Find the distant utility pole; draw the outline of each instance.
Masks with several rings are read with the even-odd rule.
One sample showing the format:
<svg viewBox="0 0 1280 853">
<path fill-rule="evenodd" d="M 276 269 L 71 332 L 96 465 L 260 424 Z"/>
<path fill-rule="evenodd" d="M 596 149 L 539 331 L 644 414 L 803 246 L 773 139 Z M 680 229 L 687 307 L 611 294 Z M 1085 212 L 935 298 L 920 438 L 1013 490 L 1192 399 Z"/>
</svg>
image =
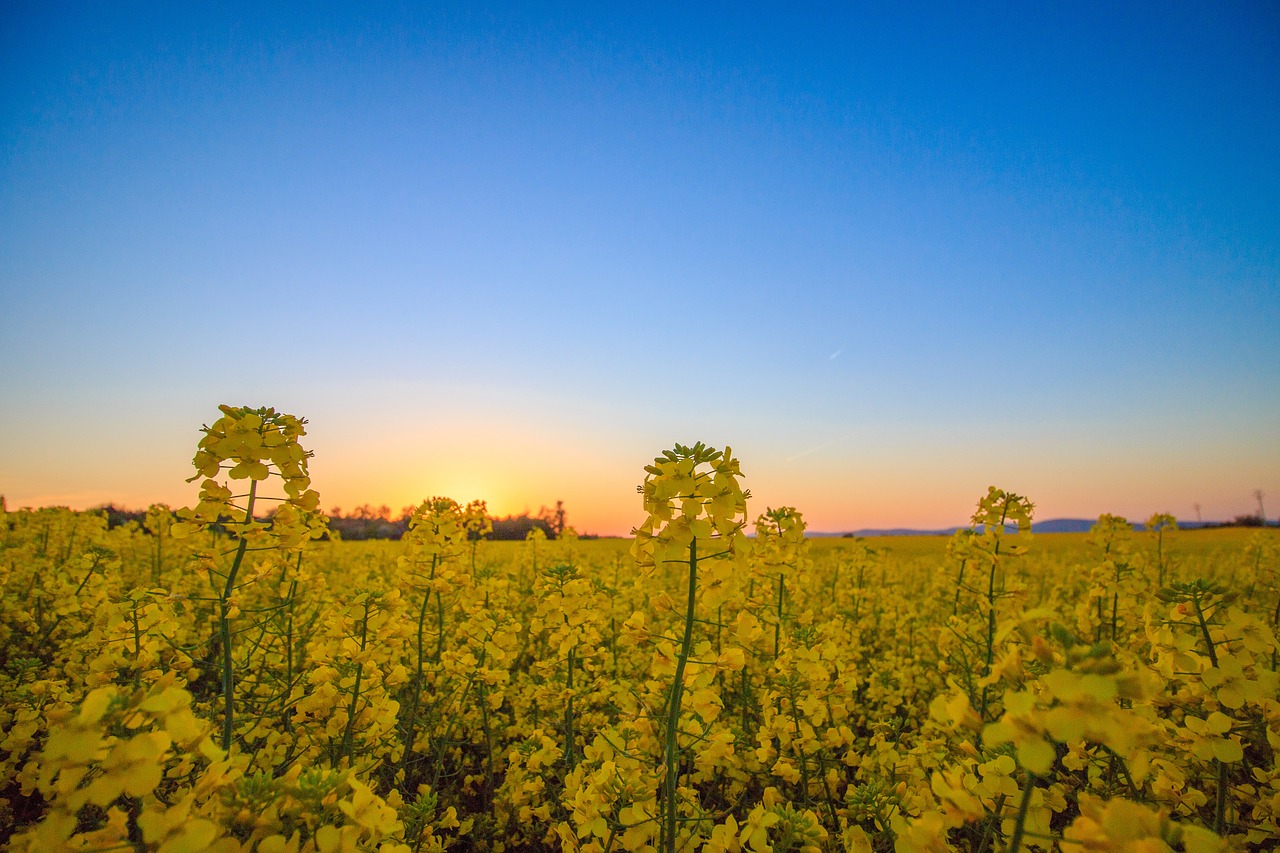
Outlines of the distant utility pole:
<svg viewBox="0 0 1280 853">
<path fill-rule="evenodd" d="M 1195 512 L 1197 520 L 1197 524 L 1202 524 L 1201 511 L 1201 504 L 1195 503 L 1193 505 Z"/>
<path fill-rule="evenodd" d="M 1254 496 L 1257 501 L 1258 507 L 1258 516 L 1264 527 L 1266 522 L 1266 517 L 1263 502 L 1264 492 L 1260 489 L 1254 491 Z"/>
</svg>

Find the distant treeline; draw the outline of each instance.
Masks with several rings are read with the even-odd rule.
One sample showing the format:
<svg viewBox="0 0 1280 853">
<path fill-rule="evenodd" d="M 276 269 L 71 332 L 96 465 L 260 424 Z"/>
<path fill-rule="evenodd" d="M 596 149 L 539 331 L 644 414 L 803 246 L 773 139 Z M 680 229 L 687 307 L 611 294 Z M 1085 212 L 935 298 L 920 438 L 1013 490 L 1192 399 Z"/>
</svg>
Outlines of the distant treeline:
<svg viewBox="0 0 1280 853">
<path fill-rule="evenodd" d="M 329 525 L 343 540 L 352 541 L 376 539 L 398 540 L 404 535 L 415 507 L 405 507 L 394 520 L 389 507 L 364 505 L 345 515 L 338 506 L 328 511 Z M 553 508 L 541 507 L 537 515 L 524 514 L 501 517 L 491 516 L 492 532 L 483 538 L 494 540 L 524 540 L 533 529 L 538 528 L 550 539 L 555 539 L 566 527 L 566 512 L 561 501 L 557 501 Z M 596 538 L 591 535 L 584 535 L 579 538 Z"/>
<path fill-rule="evenodd" d="M 390 508 L 384 505 L 377 507 L 363 505 L 346 514 L 337 506 L 327 512 L 330 527 L 342 540 L 355 541 L 380 539 L 399 540 L 408 528 L 408 521 L 415 507 L 404 507 L 394 520 Z M 562 501 L 557 501 L 553 508 L 541 507 L 537 515 L 525 514 L 491 518 L 493 532 L 483 538 L 494 540 L 524 540 L 532 529 L 540 528 L 549 539 L 554 539 L 566 526 L 566 514 Z M 1188 525 L 1192 530 L 1225 527 L 1276 527 L 1280 522 L 1265 519 L 1258 513 L 1239 515 L 1226 522 L 1193 522 Z M 105 514 L 109 530 L 132 521 L 142 526 L 147 510 L 132 510 L 108 504 L 93 510 Z M 581 539 L 599 538 L 592 534 L 580 534 Z M 849 538 L 866 533 L 845 533 L 844 537 Z"/>
<path fill-rule="evenodd" d="M 342 540 L 353 541 L 381 539 L 398 540 L 404 535 L 415 507 L 404 507 L 394 519 L 390 507 L 363 505 L 346 514 L 337 506 L 328 511 L 329 528 Z M 490 518 L 494 530 L 484 538 L 494 540 L 524 540 L 533 528 L 540 528 L 549 539 L 554 539 L 565 529 L 567 516 L 562 503 L 558 500 L 553 508 L 541 507 L 537 515 L 524 514 Z M 131 510 L 108 504 L 94 510 L 105 514 L 109 530 L 133 521 L 141 526 L 146 516 L 146 510 Z M 598 537 L 584 533 L 580 538 L 589 539 Z"/>
</svg>

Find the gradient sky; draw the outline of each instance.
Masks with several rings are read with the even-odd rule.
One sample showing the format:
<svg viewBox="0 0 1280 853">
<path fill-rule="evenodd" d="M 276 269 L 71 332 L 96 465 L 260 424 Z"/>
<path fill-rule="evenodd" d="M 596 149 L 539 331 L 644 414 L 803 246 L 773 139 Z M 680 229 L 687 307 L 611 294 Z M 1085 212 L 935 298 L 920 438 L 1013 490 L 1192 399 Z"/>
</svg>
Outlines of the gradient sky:
<svg viewBox="0 0 1280 853">
<path fill-rule="evenodd" d="M 1208 520 L 1253 511 L 1255 488 L 1280 512 L 1280 6 L 1264 3 L 839 4 L 777 10 L 776 4 L 266 4 L 8 3 L 0 10 L 0 478 L 9 506 L 194 503 L 190 459 L 218 404 L 268 405 L 309 419 L 313 478 L 325 506 L 404 505 L 441 493 L 513 514 L 562 499 L 579 530 L 624 534 L 643 519 L 635 490 L 647 461 L 676 442 L 733 446 L 755 497 L 750 512 L 794 504 L 817 530 L 962 524 L 991 483 L 1032 497 L 1042 518 L 1120 513 L 1138 521 L 1159 510 Z"/>
</svg>

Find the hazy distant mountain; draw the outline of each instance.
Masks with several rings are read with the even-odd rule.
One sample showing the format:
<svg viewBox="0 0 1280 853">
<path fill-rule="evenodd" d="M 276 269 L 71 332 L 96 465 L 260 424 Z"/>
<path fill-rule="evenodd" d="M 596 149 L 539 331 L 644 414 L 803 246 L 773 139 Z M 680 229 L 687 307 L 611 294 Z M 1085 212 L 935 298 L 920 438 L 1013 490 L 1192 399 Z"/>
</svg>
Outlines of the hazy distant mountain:
<svg viewBox="0 0 1280 853">
<path fill-rule="evenodd" d="M 806 537 L 865 537 L 888 536 L 927 536 L 931 535 L 940 536 L 949 536 L 959 528 L 952 528 L 932 530 L 901 528 L 874 529 L 865 528 L 847 532 L 828 532 L 806 531 Z"/>
<path fill-rule="evenodd" d="M 890 529 L 864 529 L 852 532 L 854 536 L 904 536 L 908 535 L 937 536 L 951 536 L 958 528 L 951 528 L 935 530 L 931 530 L 900 528 L 892 528 Z"/>
<path fill-rule="evenodd" d="M 895 528 L 877 529 L 865 528 L 849 532 L 837 533 L 807 532 L 807 535 L 815 537 L 832 536 L 864 536 L 862 537 L 919 535 L 949 536 L 957 530 L 967 527 L 956 526 L 942 529 L 927 529 Z M 1033 522 L 1032 533 L 1073 533 L 1088 532 L 1096 522 L 1096 519 L 1051 519 Z M 1178 525 L 1184 529 L 1212 526 L 1217 526 L 1212 522 L 1199 523 L 1179 520 Z M 1144 526 L 1140 523 L 1134 523 L 1135 530 L 1143 530 Z"/>
<path fill-rule="evenodd" d="M 1033 522 L 1032 533 L 1065 533 L 1086 532 L 1090 530 L 1098 520 L 1094 519 L 1052 519 L 1039 522 Z"/>
</svg>

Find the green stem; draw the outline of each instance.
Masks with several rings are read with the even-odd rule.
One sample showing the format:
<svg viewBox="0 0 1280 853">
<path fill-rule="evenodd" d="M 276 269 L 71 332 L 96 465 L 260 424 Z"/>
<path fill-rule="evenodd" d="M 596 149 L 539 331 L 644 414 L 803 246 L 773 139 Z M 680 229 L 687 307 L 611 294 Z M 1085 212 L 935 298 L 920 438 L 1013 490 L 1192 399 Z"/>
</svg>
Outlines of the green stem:
<svg viewBox="0 0 1280 853">
<path fill-rule="evenodd" d="M 403 751 L 400 770 L 407 774 L 407 767 L 416 737 L 416 720 L 420 701 L 425 664 L 424 645 L 424 634 L 425 618 L 431 595 L 430 585 L 428 585 L 421 603 L 417 626 L 416 645 L 417 666 L 412 693 L 409 712 L 406 718 Z M 434 579 L 436 569 L 439 559 L 438 555 L 433 555 L 432 566 L 429 581 Z M 405 790 L 409 790 L 406 775 L 405 782 L 406 786 Z"/>
<path fill-rule="evenodd" d="M 163 560 L 163 534 L 157 530 L 156 535 L 156 549 L 155 560 L 153 570 L 153 585 L 158 585 L 162 574 Z"/>
<path fill-rule="evenodd" d="M 1219 759 L 1215 759 L 1217 775 L 1217 783 L 1214 825 L 1214 832 L 1221 836 L 1224 832 L 1227 803 L 1228 786 L 1227 781 L 1227 765 Z"/>
<path fill-rule="evenodd" d="M 1207 651 L 1211 664 L 1215 668 L 1219 666 L 1216 652 L 1216 647 L 1211 637 L 1210 633 L 1201 605 L 1199 597 L 1194 597 L 1192 601 L 1200 630 L 1206 643 Z"/>
<path fill-rule="evenodd" d="M 860 614 L 860 607 L 863 595 L 862 595 L 864 584 L 864 574 L 865 566 L 861 563 L 858 564 L 858 577 L 856 585 L 857 592 L 854 599 L 853 614 L 853 618 L 856 623 Z"/>
<path fill-rule="evenodd" d="M 1280 626 L 1280 596 L 1278 596 L 1275 610 L 1272 619 L 1271 626 L 1274 633 Z M 1278 656 L 1280 656 L 1280 649 L 1273 648 L 1272 661 L 1272 671 L 1277 671 Z"/>
<path fill-rule="evenodd" d="M 967 559 L 962 559 L 959 567 L 956 584 L 956 589 L 953 604 L 953 616 L 958 614 L 959 603 L 963 586 L 963 582 L 966 566 L 967 568 Z"/>
<path fill-rule="evenodd" d="M 443 656 L 444 638 L 444 627 L 445 615 L 441 591 L 437 588 L 436 593 L 437 615 L 437 641 L 435 654 L 432 662 L 438 665 L 441 661 Z"/>
<path fill-rule="evenodd" d="M 568 655 L 566 681 L 566 687 L 568 694 L 564 720 L 565 736 L 565 754 L 570 772 L 574 769 L 576 762 L 575 758 L 574 711 L 573 678 L 575 662 L 575 648 L 570 648 Z"/>
<path fill-rule="evenodd" d="M 495 772 L 493 755 L 494 751 L 494 742 L 489 717 L 486 683 L 480 673 L 479 692 L 479 703 L 486 749 L 485 761 L 486 771 L 482 794 L 482 802 L 492 817 L 494 813 L 494 802 Z M 483 668 L 485 661 L 485 653 L 482 649 L 478 665 Z"/>
<path fill-rule="evenodd" d="M 47 555 L 48 547 L 51 531 L 51 521 L 47 519 L 40 538 L 40 544 L 37 550 L 36 556 L 42 558 Z"/>
<path fill-rule="evenodd" d="M 677 663 L 667 717 L 665 753 L 666 774 L 664 785 L 665 816 L 663 849 L 668 853 L 676 853 L 678 776 L 679 768 L 678 739 L 679 721 L 683 689 L 683 677 L 691 649 L 695 610 L 698 559 L 695 539 L 689 544 L 689 575 L 686 613 L 683 640 Z"/>
<path fill-rule="evenodd" d="M 43 648 L 48 641 L 63 619 L 62 615 L 57 615 L 48 628 L 43 631 L 37 646 Z M 71 597 L 77 598 L 83 590 L 98 568 L 98 562 L 96 557 L 88 572 L 82 580 Z M 37 617 L 37 623 L 43 620 L 43 611 L 42 607 L 38 610 Z"/>
<path fill-rule="evenodd" d="M 352 746 L 354 727 L 358 709 L 363 671 L 363 662 L 358 662 L 351 700 L 348 709 L 347 720 L 342 739 L 341 750 L 342 757 L 345 757 L 349 767 L 352 759 Z M 361 631 L 359 649 L 362 654 L 367 644 L 368 622 L 370 607 L 370 598 L 365 599 L 361 623 Z"/>
<path fill-rule="evenodd" d="M 990 675 L 994 662 L 995 639 L 997 624 L 995 605 L 995 584 L 997 565 L 994 560 L 990 572 L 987 600 L 988 606 L 988 622 L 986 636 L 986 644 L 983 676 Z M 985 723 L 988 707 L 988 685 L 982 688 L 980 716 Z"/>
<path fill-rule="evenodd" d="M 285 643 L 286 673 L 284 702 L 281 710 L 282 724 L 284 731 L 288 732 L 292 730 L 289 713 L 294 685 L 294 623 L 296 603 L 296 592 L 298 582 L 296 578 L 290 581 L 288 596 L 285 605 L 287 609 L 285 619 Z M 299 552 L 294 570 L 300 570 L 302 556 Z"/>
<path fill-rule="evenodd" d="M 134 686 L 137 690 L 140 686 L 140 659 L 141 655 L 140 632 L 140 628 L 138 614 L 138 602 L 135 600 L 132 607 L 132 617 L 134 640 Z"/>
<path fill-rule="evenodd" d="M 1163 541 L 1163 525 L 1157 528 L 1157 560 L 1158 582 L 1158 587 L 1164 587 L 1164 581 Z"/>
<path fill-rule="evenodd" d="M 801 778 L 801 801 L 804 805 L 810 802 L 810 783 L 806 757 L 801 746 L 802 732 L 799 717 L 801 713 L 797 705 L 795 689 L 795 681 L 794 676 L 787 681 L 794 733 L 794 752 L 799 761 L 799 766 Z"/>
<path fill-rule="evenodd" d="M 981 842 L 974 853 L 985 853 L 989 848 L 994 837 L 997 833 L 1007 795 L 1001 794 L 996 797 L 985 827 Z"/>
<path fill-rule="evenodd" d="M 234 681 L 230 625 L 228 615 L 230 609 L 229 602 L 235 587 L 235 581 L 248 547 L 248 541 L 241 537 L 223 590 L 219 598 L 219 630 L 222 647 L 224 714 L 222 737 L 222 749 L 230 751 L 234 727 Z M 252 524 L 257 481 L 251 480 L 245 512 L 244 524 Z"/>
<path fill-rule="evenodd" d="M 1032 794 L 1036 780 L 1036 776 L 1029 773 L 1026 785 L 1016 818 L 1014 829 L 1009 845 L 1007 853 L 1016 853 L 1020 847 L 1025 830 L 1026 821 Z"/>
<path fill-rule="evenodd" d="M 59 565 L 63 565 L 69 561 L 75 543 L 78 526 L 78 521 L 73 518 L 71 530 L 67 545 L 62 559 Z"/>
<path fill-rule="evenodd" d="M 454 733 L 459 727 L 463 719 L 463 715 L 460 710 L 450 716 L 448 706 L 441 703 L 439 719 L 449 719 L 450 722 L 436 742 L 435 759 L 430 785 L 433 790 L 438 790 L 445 771 L 444 766 L 448 748 L 453 742 Z M 478 679 L 478 673 L 472 672 L 463 688 L 457 703 L 459 709 L 464 708 Z"/>
<path fill-rule="evenodd" d="M 988 611 L 984 677 L 990 674 L 994 663 L 995 651 L 995 638 L 997 626 L 996 601 L 996 584 L 1000 553 L 1000 539 L 997 537 L 992 554 L 992 563 L 990 571 L 987 597 Z M 980 716 L 985 723 L 989 702 L 989 685 L 982 688 Z M 1003 511 L 997 527 L 1002 533 L 1007 517 L 1007 505 Z"/>
<path fill-rule="evenodd" d="M 775 629 L 774 658 L 776 660 L 780 651 L 780 635 L 783 617 L 785 592 L 785 575 L 780 573 L 778 579 L 778 598 Z"/>
</svg>

